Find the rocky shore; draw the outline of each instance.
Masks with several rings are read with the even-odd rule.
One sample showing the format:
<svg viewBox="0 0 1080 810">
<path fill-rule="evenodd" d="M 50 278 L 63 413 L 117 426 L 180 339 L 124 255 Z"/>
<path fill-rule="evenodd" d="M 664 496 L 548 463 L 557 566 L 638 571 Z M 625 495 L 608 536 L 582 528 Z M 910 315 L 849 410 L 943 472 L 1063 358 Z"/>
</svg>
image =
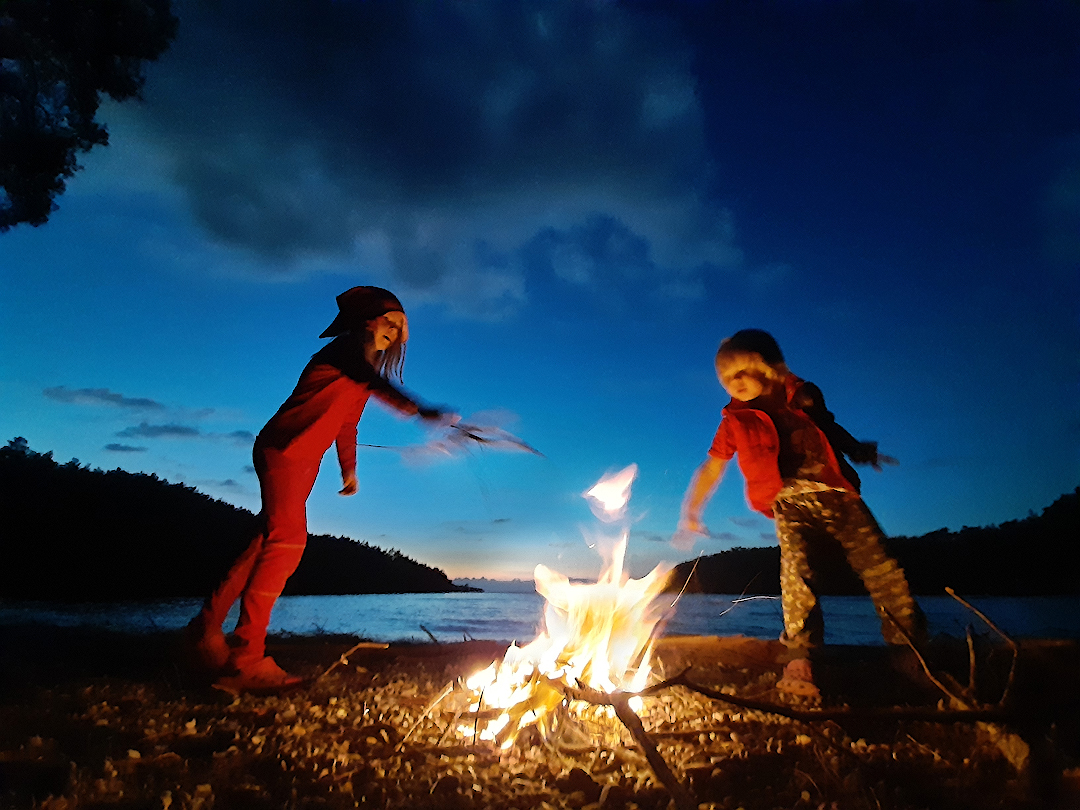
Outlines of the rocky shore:
<svg viewBox="0 0 1080 810">
<path fill-rule="evenodd" d="M 565 721 L 555 739 L 525 733 L 510 750 L 497 751 L 459 730 L 469 717 L 447 686 L 501 656 L 506 645 L 477 641 L 358 650 L 341 660 L 358 639 L 333 636 L 274 638 L 269 650 L 285 667 L 310 679 L 301 687 L 284 694 L 230 696 L 186 669 L 178 634 L 129 635 L 73 628 L 0 627 L 0 808 L 202 810 L 308 808 L 595 808 L 661 810 L 674 801 L 625 725 L 599 710 Z M 1023 643 L 1013 679 L 1009 649 L 977 638 L 971 657 L 963 640 L 938 640 L 926 656 L 939 685 L 921 674 L 913 657 L 880 648 L 830 648 L 819 668 L 823 699 L 815 703 L 794 703 L 776 690 L 779 644 L 744 637 L 665 639 L 658 652 L 661 677 L 681 676 L 713 693 L 712 698 L 680 685 L 659 690 L 639 713 L 647 740 L 685 790 L 681 806 L 753 810 L 760 808 L 894 809 L 1080 807 L 1080 659 L 1075 642 Z M 967 709 L 1000 708 L 1001 717 L 987 723 L 958 714 L 940 722 L 931 713 L 960 709 L 941 689 L 963 696 Z M 997 702 L 1007 685 L 1010 694 L 1003 708 Z"/>
</svg>

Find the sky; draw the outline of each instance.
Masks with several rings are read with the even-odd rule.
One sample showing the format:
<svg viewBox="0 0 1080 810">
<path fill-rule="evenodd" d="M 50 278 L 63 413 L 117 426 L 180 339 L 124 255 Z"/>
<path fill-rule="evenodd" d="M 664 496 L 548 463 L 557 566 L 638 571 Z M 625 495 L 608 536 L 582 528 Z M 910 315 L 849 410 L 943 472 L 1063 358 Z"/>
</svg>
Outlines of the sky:
<svg viewBox="0 0 1080 810">
<path fill-rule="evenodd" d="M 344 499 L 332 451 L 308 503 L 309 528 L 394 549 L 456 577 L 529 578 L 538 562 L 571 576 L 595 577 L 601 562 L 590 545 L 599 525 L 581 495 L 604 474 L 638 464 L 629 514 L 629 569 L 638 577 L 658 563 L 775 542 L 771 522 L 748 508 L 733 465 L 704 516 L 712 533 L 687 554 L 670 546 L 684 487 L 706 454 L 726 400 L 712 361 L 720 339 L 749 326 L 775 334 L 794 373 L 818 383 L 840 423 L 900 462 L 864 477 L 863 496 L 889 535 L 1002 523 L 1037 513 L 1080 482 L 1080 4 L 1069 2 L 758 0 L 713 3 L 487 0 L 415 3 L 344 0 L 209 3 L 182 0 L 173 47 L 148 68 L 143 101 L 102 106 L 111 144 L 87 154 L 48 224 L 0 233 L 0 440 L 25 437 L 33 450 L 94 467 L 152 473 L 257 512 L 260 499 L 250 456 L 253 437 L 289 393 L 336 311 L 334 296 L 355 284 L 376 284 L 397 292 L 410 320 L 404 387 L 423 401 L 517 434 L 544 455 L 481 447 L 449 457 L 423 450 L 438 436 L 371 403 L 359 426 L 358 495 Z"/>
</svg>

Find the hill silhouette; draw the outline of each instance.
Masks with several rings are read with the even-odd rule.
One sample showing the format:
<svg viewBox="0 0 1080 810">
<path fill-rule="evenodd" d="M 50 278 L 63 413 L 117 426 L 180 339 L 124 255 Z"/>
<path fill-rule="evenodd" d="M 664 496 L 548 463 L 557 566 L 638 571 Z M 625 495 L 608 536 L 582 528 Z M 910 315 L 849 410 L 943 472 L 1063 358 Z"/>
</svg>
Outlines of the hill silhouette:
<svg viewBox="0 0 1080 810">
<path fill-rule="evenodd" d="M 81 466 L 76 459 L 59 465 L 50 454 L 31 451 L 24 438 L 15 438 L 0 451 L 0 598 L 84 601 L 138 600 L 208 595 L 259 528 L 258 518 L 251 512 L 210 497 L 187 486 L 167 482 L 157 476 L 119 470 L 105 471 Z M 311 535 L 301 564 L 286 587 L 285 595 L 326 594 L 441 592 L 473 590 L 454 585 L 442 571 L 418 562 L 394 550 L 388 551 L 344 537 Z"/>
<path fill-rule="evenodd" d="M 948 586 L 966 595 L 1025 596 L 1080 594 L 1080 580 L 1072 563 L 1080 533 L 1080 486 L 1035 515 L 989 527 L 967 527 L 955 532 L 943 528 L 917 537 L 897 536 L 886 539 L 886 548 L 905 570 L 913 593 L 920 595 L 942 595 Z M 676 591 L 686 583 L 688 592 L 735 594 L 780 594 L 778 546 L 758 548 L 737 548 L 677 565 L 668 586 Z M 817 573 L 820 594 L 855 595 L 866 593 L 860 581 L 847 565 L 838 545 L 820 552 L 812 562 Z"/>
</svg>

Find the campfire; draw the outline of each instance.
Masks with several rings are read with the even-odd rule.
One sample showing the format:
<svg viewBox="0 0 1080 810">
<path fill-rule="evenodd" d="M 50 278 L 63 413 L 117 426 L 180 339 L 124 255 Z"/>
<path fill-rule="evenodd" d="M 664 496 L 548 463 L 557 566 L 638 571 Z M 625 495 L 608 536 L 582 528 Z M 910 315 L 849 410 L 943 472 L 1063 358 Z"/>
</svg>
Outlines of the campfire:
<svg viewBox="0 0 1080 810">
<path fill-rule="evenodd" d="M 534 573 L 537 591 L 546 599 L 541 633 L 523 648 L 512 644 L 503 659 L 472 675 L 462 684 L 467 693 L 469 720 L 458 725 L 458 734 L 508 749 L 523 730 L 532 727 L 547 738 L 566 720 L 590 721 L 615 716 L 614 708 L 571 698 L 575 690 L 586 689 L 602 693 L 637 692 L 647 686 L 654 640 L 665 610 L 654 603 L 666 584 L 668 569 L 661 563 L 642 579 L 632 579 L 623 569 L 629 530 L 624 519 L 637 466 L 633 465 L 616 474 L 604 478 L 584 494 L 595 514 L 606 523 L 622 523 L 618 536 L 612 537 L 601 531 L 594 533 L 592 544 L 609 558 L 595 583 L 579 583 L 540 564 Z M 640 697 L 630 703 L 640 709 Z"/>
</svg>

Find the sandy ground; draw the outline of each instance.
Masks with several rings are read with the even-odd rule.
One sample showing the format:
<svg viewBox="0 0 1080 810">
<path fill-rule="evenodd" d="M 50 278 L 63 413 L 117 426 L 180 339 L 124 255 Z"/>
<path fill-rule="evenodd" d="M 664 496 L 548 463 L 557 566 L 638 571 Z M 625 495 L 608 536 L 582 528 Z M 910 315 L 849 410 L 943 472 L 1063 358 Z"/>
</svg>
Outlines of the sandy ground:
<svg viewBox="0 0 1080 810">
<path fill-rule="evenodd" d="M 659 782 L 643 748 L 618 720 L 597 715 L 565 720 L 551 739 L 524 733 L 513 748 L 501 752 L 454 730 L 455 694 L 431 706 L 448 685 L 502 656 L 505 646 L 490 642 L 392 646 L 385 650 L 360 650 L 339 662 L 358 639 L 328 636 L 271 639 L 270 651 L 286 668 L 310 679 L 287 694 L 229 696 L 188 669 L 178 634 L 128 635 L 80 629 L 0 627 L 0 807 L 201 810 L 308 808 L 657 808 L 673 807 L 672 792 Z M 779 644 L 742 637 L 666 639 L 657 653 L 662 677 L 678 675 L 754 707 L 739 706 L 675 685 L 647 699 L 640 715 L 647 738 L 684 790 L 681 807 L 912 810 L 919 808 L 1080 808 L 1080 657 L 1075 642 L 1024 642 L 1003 717 L 982 724 L 961 716 L 934 723 L 934 712 L 949 710 L 951 701 L 920 672 L 914 657 L 881 648 L 829 648 L 818 670 L 824 698 L 816 703 L 787 698 L 777 691 Z M 1012 653 L 998 641 L 975 640 L 975 690 L 969 690 L 969 652 L 964 640 L 938 640 L 926 654 L 940 684 L 974 708 L 996 706 L 1008 679 Z"/>
</svg>

